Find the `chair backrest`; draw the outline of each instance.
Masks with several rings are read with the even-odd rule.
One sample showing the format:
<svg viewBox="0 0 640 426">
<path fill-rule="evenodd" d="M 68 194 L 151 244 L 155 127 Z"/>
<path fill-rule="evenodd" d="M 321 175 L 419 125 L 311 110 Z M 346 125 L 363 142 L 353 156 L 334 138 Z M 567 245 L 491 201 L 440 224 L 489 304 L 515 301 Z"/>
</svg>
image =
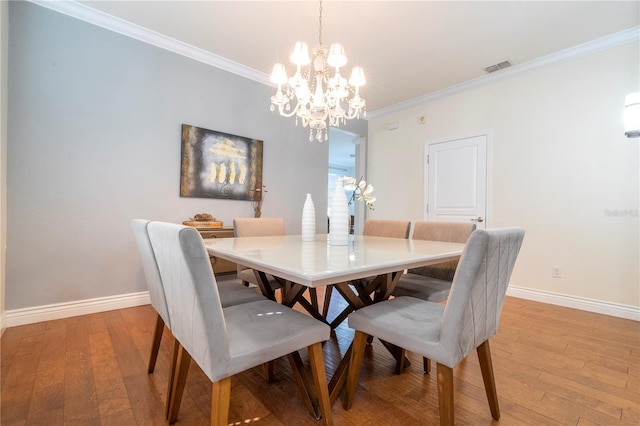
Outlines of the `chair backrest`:
<svg viewBox="0 0 640 426">
<path fill-rule="evenodd" d="M 225 322 L 217 286 L 208 255 L 201 236 L 195 228 L 170 223 L 152 222 L 148 226 L 149 236 L 157 261 L 167 301 L 170 317 L 172 334 L 182 345 L 209 377 L 213 376 L 212 367 L 217 364 L 223 369 L 230 357 Z"/>
<path fill-rule="evenodd" d="M 236 218 L 234 221 L 234 232 L 236 237 L 272 236 L 285 235 L 285 226 L 283 218 Z"/>
<path fill-rule="evenodd" d="M 369 236 L 391 237 L 396 238 L 408 238 L 410 230 L 410 221 L 390 220 L 377 220 L 369 219 L 365 220 L 362 234 Z"/>
<path fill-rule="evenodd" d="M 236 218 L 234 221 L 234 236 L 239 237 L 277 236 L 281 235 L 285 235 L 285 226 L 283 218 Z M 239 264 L 237 266 L 237 272 L 239 277 L 243 270 L 250 269 L 243 265 Z M 255 284 L 255 279 L 250 279 L 244 276 L 240 277 L 247 280 Z"/>
<path fill-rule="evenodd" d="M 151 304 L 160 316 L 168 328 L 171 329 L 169 312 L 167 306 L 165 294 L 155 256 L 149 237 L 147 227 L 150 221 L 141 219 L 133 219 L 132 226 L 134 235 L 142 262 L 145 277 L 150 296 Z"/>
<path fill-rule="evenodd" d="M 470 235 L 477 228 L 475 223 L 419 221 L 414 223 L 413 239 L 448 242 L 462 243 L 466 243 Z"/>
<path fill-rule="evenodd" d="M 476 223 L 449 222 L 419 221 L 414 224 L 412 239 L 449 242 L 462 243 L 466 243 L 470 235 L 476 228 Z M 410 269 L 408 272 L 448 281 L 452 280 L 459 261 L 455 260 L 441 263 L 434 265 Z"/>
<path fill-rule="evenodd" d="M 442 320 L 440 343 L 450 362 L 445 364 L 452 367 L 496 333 L 506 292 L 516 259 L 524 237 L 524 230 L 520 228 L 506 228 L 489 230 L 478 229 L 470 236 L 460 260 L 453 282 Z"/>
</svg>

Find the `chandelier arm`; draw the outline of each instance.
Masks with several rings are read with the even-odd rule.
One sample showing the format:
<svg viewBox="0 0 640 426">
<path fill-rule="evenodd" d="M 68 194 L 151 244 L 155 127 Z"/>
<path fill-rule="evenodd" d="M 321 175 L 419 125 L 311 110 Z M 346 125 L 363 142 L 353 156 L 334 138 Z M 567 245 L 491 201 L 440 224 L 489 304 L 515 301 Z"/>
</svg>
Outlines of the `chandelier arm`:
<svg viewBox="0 0 640 426">
<path fill-rule="evenodd" d="M 286 112 L 283 105 L 279 105 L 278 108 L 279 114 L 284 117 L 288 118 L 291 117 L 296 114 L 300 106 L 300 104 L 296 102 L 296 106 L 292 109 L 290 113 L 286 113 Z"/>
<path fill-rule="evenodd" d="M 345 112 L 345 114 L 344 118 L 350 120 L 355 118 L 358 117 L 363 110 L 361 109 L 354 109 L 352 114 L 347 113 L 349 112 Z"/>
</svg>

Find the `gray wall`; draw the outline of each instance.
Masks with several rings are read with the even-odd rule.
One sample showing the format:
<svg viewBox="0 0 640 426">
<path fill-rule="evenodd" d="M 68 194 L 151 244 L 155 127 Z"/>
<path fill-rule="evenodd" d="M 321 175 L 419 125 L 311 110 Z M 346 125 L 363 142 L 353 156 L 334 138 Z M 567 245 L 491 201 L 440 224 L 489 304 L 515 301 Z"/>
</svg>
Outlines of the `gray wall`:
<svg viewBox="0 0 640 426">
<path fill-rule="evenodd" d="M 7 66 L 8 60 L 8 2 L 0 2 L 0 109 L 0 336 L 6 328 L 5 313 L 5 280 L 6 250 L 6 174 L 7 119 L 7 106 L 8 70 Z"/>
<path fill-rule="evenodd" d="M 209 212 L 229 226 L 234 217 L 251 217 L 252 211 L 249 201 L 179 198 L 180 158 L 180 126 L 184 123 L 265 141 L 263 182 L 268 191 L 263 206 L 263 216 L 284 216 L 288 233 L 299 233 L 302 206 L 307 192 L 312 193 L 318 214 L 326 211 L 328 144 L 308 143 L 308 130 L 294 125 L 293 119 L 284 119 L 269 111 L 269 87 L 29 3 L 10 2 L 7 182 L 8 203 L 7 220 L 6 310 L 143 291 L 146 287 L 129 224 L 134 217 L 179 222 L 199 212 Z M 350 130 L 366 136 L 366 122 L 352 124 Z M 318 232 L 325 231 L 324 221 L 318 220 Z"/>
</svg>

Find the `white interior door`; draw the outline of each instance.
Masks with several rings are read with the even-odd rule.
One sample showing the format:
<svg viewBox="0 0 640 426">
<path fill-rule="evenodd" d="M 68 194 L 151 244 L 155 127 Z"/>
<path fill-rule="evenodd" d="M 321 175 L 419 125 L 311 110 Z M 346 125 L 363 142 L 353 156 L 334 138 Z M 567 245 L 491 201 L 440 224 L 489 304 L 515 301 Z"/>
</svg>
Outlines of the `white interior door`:
<svg viewBox="0 0 640 426">
<path fill-rule="evenodd" d="M 425 217 L 427 221 L 475 222 L 479 228 L 485 228 L 487 221 L 487 134 L 433 143 L 428 143 L 426 151 L 426 167 L 425 174 L 427 181 L 425 199 L 427 203 Z"/>
</svg>

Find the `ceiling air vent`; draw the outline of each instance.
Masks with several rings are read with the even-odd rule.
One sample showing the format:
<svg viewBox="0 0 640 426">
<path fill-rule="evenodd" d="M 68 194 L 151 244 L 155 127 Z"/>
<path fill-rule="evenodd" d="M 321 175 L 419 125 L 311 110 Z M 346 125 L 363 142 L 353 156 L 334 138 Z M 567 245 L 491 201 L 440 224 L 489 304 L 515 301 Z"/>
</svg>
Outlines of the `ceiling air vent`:
<svg viewBox="0 0 640 426">
<path fill-rule="evenodd" d="M 512 64 L 507 60 L 494 65 L 489 66 L 484 69 L 487 73 L 491 73 L 512 66 Z"/>
</svg>

